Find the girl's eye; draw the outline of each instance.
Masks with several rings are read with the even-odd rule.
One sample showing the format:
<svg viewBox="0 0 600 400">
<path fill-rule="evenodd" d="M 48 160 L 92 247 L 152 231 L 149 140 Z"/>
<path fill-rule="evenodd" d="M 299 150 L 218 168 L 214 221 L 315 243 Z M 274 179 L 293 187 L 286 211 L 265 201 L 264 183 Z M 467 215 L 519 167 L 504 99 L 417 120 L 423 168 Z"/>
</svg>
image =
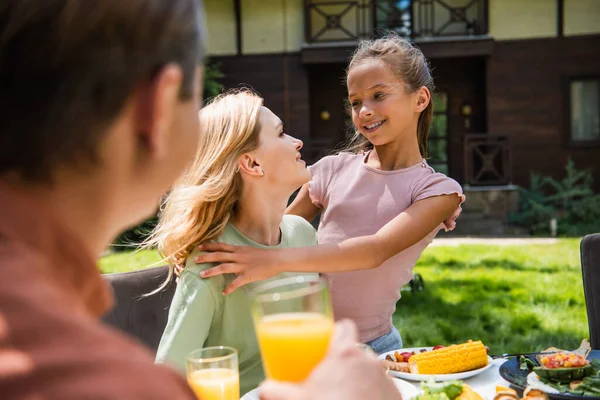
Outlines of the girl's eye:
<svg viewBox="0 0 600 400">
<path fill-rule="evenodd" d="M 351 102 L 351 107 L 354 108 L 355 108 L 359 106 L 359 102 L 358 101 L 355 101 Z"/>
<path fill-rule="evenodd" d="M 282 138 L 287 134 L 283 131 L 281 131 L 279 135 L 280 138 Z"/>
<path fill-rule="evenodd" d="M 374 99 L 377 100 L 382 100 L 380 99 L 384 98 L 384 94 L 379 92 L 374 94 Z"/>
</svg>

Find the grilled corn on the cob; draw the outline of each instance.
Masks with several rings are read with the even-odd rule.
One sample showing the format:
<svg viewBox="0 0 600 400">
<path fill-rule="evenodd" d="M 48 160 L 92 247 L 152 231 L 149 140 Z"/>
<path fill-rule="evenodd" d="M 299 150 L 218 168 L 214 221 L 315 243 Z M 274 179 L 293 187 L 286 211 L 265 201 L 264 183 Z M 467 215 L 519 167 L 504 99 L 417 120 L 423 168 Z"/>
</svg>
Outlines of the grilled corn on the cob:
<svg viewBox="0 0 600 400">
<path fill-rule="evenodd" d="M 486 350 L 481 341 L 474 341 L 456 345 L 453 345 L 439 349 L 420 353 L 413 356 L 409 359 L 409 365 L 411 373 L 420 374 L 442 374 L 457 373 L 471 370 L 483 367 L 488 364 L 488 358 Z"/>
</svg>

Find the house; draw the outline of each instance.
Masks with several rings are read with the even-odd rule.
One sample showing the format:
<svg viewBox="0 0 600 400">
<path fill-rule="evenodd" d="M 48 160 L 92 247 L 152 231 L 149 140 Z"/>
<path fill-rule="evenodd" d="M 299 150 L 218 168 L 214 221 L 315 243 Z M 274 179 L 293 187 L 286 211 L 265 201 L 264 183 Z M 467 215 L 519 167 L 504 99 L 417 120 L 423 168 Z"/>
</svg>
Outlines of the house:
<svg viewBox="0 0 600 400">
<path fill-rule="evenodd" d="M 265 99 L 266 105 L 282 118 L 288 132 L 304 141 L 303 157 L 310 163 L 320 158 L 346 139 L 350 128 L 345 106 L 344 69 L 358 39 L 376 36 L 390 29 L 415 41 L 431 62 L 437 90 L 434 96 L 435 116 L 429 142 L 429 164 L 459 181 L 485 214 L 505 215 L 514 204 L 514 185 L 528 186 L 531 171 L 560 178 L 570 157 L 578 169 L 593 169 L 596 190 L 600 190 L 600 0 L 224 0 L 204 0 L 207 13 L 208 40 L 207 49 L 212 60 L 218 62 L 225 75 L 225 87 L 236 87 L 243 83 L 255 88 Z"/>
</svg>

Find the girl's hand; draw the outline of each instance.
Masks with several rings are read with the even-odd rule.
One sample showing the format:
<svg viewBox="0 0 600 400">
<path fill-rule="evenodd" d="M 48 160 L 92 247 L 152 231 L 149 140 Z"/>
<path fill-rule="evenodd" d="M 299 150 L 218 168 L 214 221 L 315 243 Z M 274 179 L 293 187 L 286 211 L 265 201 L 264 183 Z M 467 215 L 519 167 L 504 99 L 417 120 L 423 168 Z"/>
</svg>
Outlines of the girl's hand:
<svg viewBox="0 0 600 400">
<path fill-rule="evenodd" d="M 283 264 L 283 253 L 279 250 L 270 250 L 236 246 L 216 242 L 203 244 L 199 246 L 200 251 L 207 252 L 197 256 L 193 259 L 197 264 L 204 263 L 220 263 L 220 265 L 201 272 L 200 277 L 205 278 L 225 274 L 236 274 L 237 278 L 233 280 L 229 286 L 224 289 L 223 294 L 228 294 L 240 287 L 251 282 L 263 280 L 270 278 L 282 271 L 277 267 Z"/>
<path fill-rule="evenodd" d="M 175 266 L 174 264 L 173 270 L 176 277 L 177 282 L 179 278 L 184 269 L 185 265 L 177 264 Z"/>
</svg>

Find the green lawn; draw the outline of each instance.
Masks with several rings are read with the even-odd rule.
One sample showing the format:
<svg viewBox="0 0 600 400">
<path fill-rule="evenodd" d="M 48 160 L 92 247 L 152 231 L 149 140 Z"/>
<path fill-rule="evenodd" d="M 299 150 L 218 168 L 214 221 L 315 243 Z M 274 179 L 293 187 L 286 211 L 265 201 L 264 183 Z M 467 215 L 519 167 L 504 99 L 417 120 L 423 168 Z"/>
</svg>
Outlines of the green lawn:
<svg viewBox="0 0 600 400">
<path fill-rule="evenodd" d="M 161 262 L 161 259 L 157 251 L 145 250 L 139 250 L 141 251 L 123 252 L 115 253 L 101 258 L 99 261 L 100 271 L 103 273 L 107 273 L 126 272 L 148 267 L 156 266 L 166 264 Z"/>
<path fill-rule="evenodd" d="M 584 337 L 588 337 L 587 321 L 579 258 L 579 239 L 565 239 L 554 245 L 500 246 L 473 245 L 454 247 L 431 247 L 426 250 L 416 266 L 415 272 L 420 273 L 425 281 L 425 291 L 416 293 L 404 292 L 393 321 L 399 327 L 406 346 L 419 346 L 443 344 L 464 341 L 468 339 L 482 339 L 490 348 L 492 353 L 530 351 L 555 346 L 561 348 L 577 348 Z"/>
<path fill-rule="evenodd" d="M 562 239 L 558 244 L 513 246 L 466 245 L 455 247 L 430 247 L 424 252 L 415 269 L 425 280 L 425 290 L 421 292 L 404 292 L 393 321 L 400 330 L 406 347 L 446 344 L 481 338 L 490 348 L 492 353 L 531 351 L 553 346 L 567 348 L 577 348 L 582 338 L 587 337 L 588 333 L 579 257 L 579 239 Z M 102 272 L 128 271 L 161 263 L 158 255 L 150 250 L 132 253 L 121 253 L 101 258 L 100 265 Z"/>
</svg>

